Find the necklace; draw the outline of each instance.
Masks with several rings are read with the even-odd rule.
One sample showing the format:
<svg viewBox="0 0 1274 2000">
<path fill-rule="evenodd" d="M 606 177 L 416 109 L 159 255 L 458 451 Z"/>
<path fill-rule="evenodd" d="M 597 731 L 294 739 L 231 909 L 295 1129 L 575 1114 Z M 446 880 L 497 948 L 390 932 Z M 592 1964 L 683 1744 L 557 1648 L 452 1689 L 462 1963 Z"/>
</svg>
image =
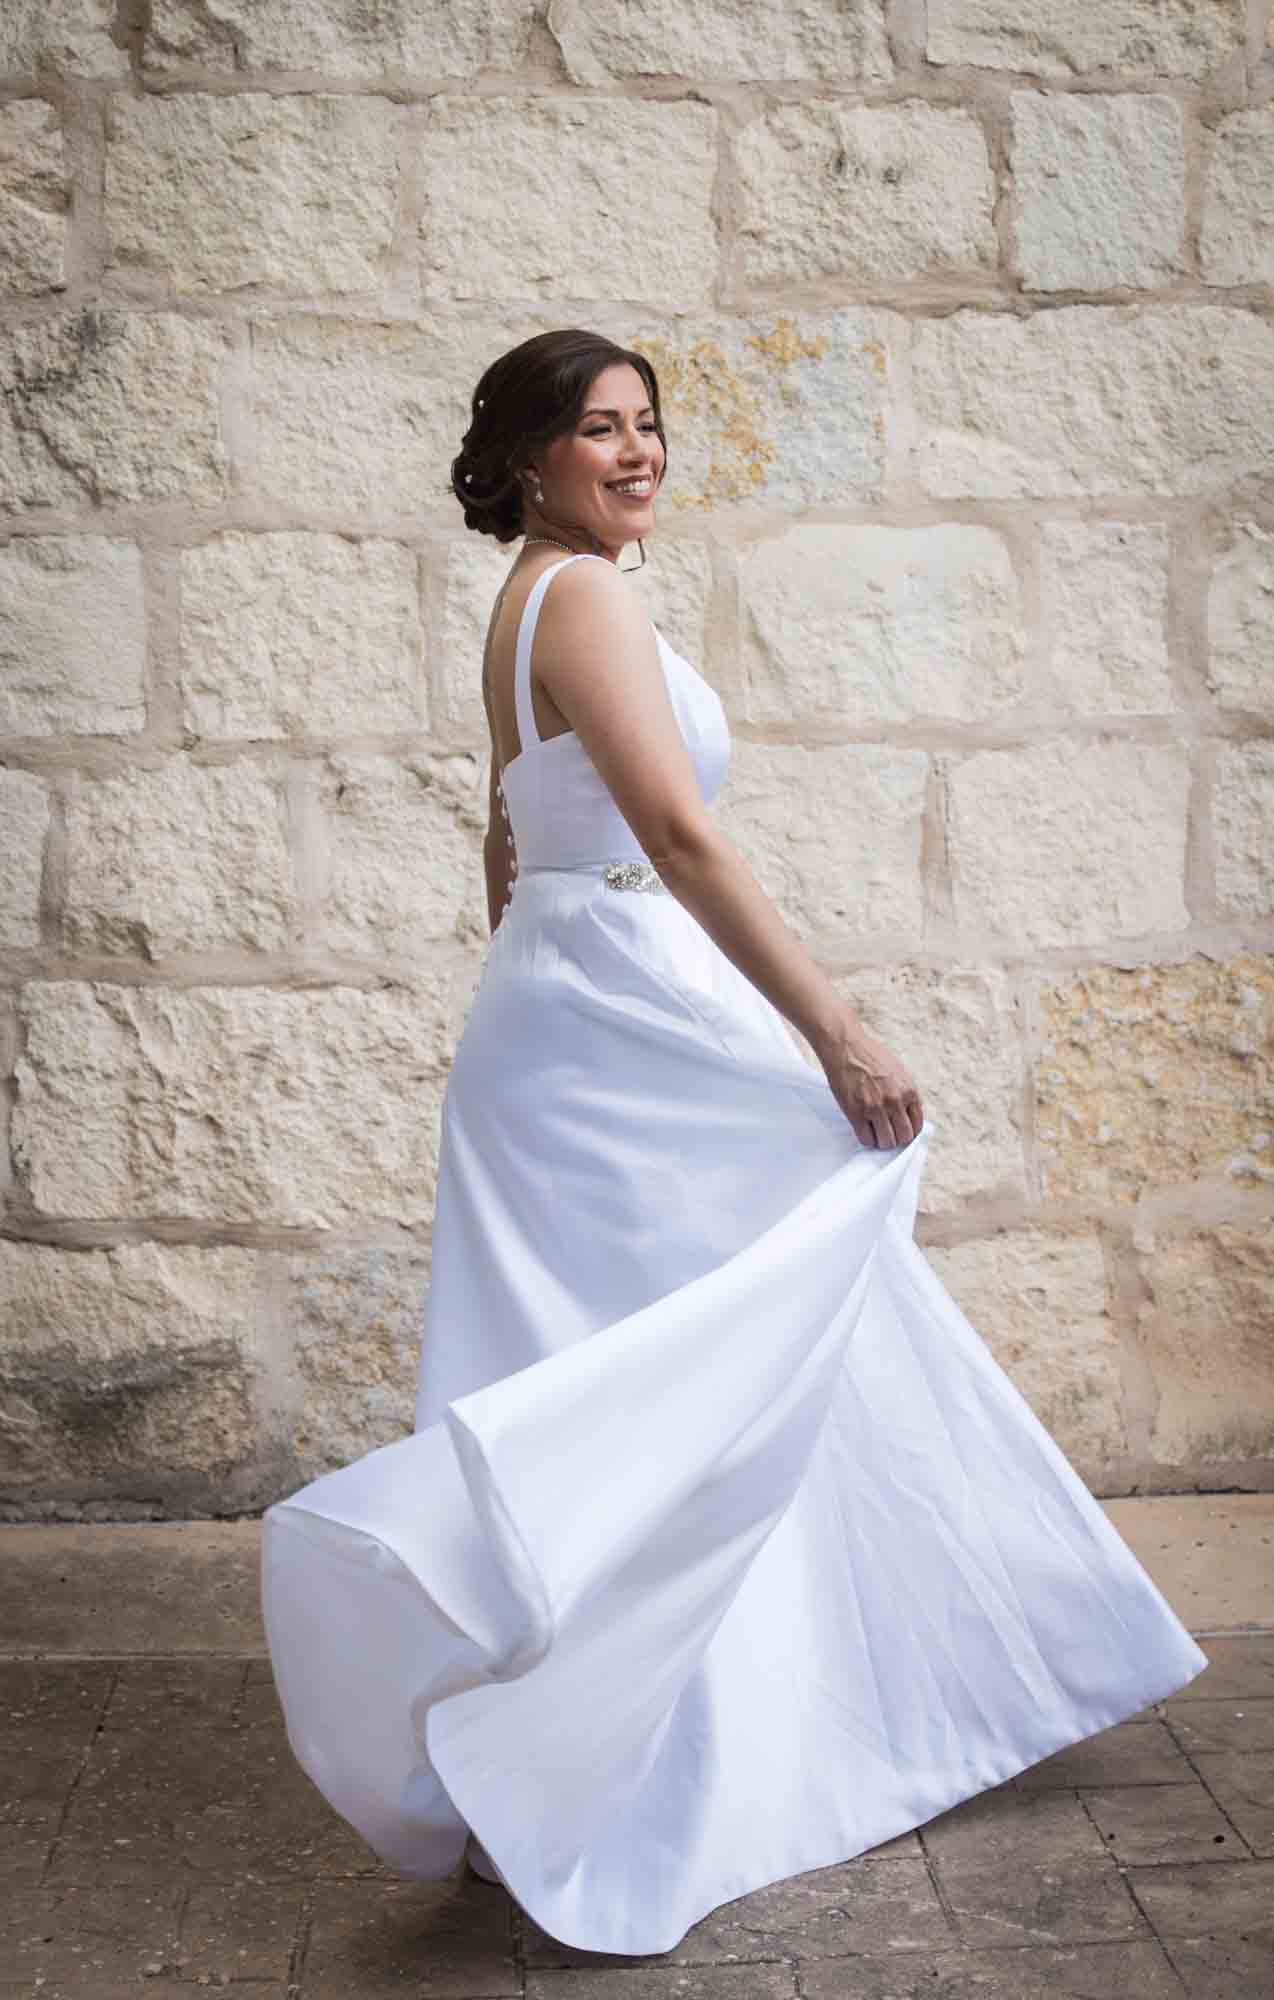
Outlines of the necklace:
<svg viewBox="0 0 1274 2000">
<path fill-rule="evenodd" d="M 524 547 L 537 542 L 551 543 L 564 549 L 570 554 L 574 555 L 591 553 L 586 551 L 576 551 L 568 545 L 553 537 L 528 537 L 523 538 Z M 642 560 L 638 565 L 632 565 L 620 573 L 626 573 L 639 569 L 645 565 L 645 555 L 644 544 L 641 544 Z"/>
</svg>

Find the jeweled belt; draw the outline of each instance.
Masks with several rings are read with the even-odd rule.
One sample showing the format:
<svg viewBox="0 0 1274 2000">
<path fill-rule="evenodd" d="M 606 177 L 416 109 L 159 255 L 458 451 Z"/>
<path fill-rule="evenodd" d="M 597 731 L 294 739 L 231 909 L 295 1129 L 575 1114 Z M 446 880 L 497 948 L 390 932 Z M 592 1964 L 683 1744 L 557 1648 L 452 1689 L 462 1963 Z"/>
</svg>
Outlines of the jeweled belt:
<svg viewBox="0 0 1274 2000">
<path fill-rule="evenodd" d="M 642 860 L 623 860 L 614 862 L 591 862 L 571 864 L 542 864 L 519 868 L 518 874 L 570 872 L 599 872 L 608 888 L 670 894 L 652 863 Z"/>
</svg>

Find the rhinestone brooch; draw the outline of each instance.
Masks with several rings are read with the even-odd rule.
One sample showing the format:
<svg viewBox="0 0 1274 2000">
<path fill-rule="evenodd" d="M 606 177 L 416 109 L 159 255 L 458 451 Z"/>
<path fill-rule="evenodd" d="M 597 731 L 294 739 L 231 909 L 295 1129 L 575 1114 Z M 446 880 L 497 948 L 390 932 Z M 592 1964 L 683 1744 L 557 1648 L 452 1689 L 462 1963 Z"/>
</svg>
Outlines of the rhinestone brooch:
<svg viewBox="0 0 1274 2000">
<path fill-rule="evenodd" d="M 604 880 L 609 887 L 622 890 L 657 891 L 668 893 L 657 871 L 650 862 L 631 860 L 608 865 L 604 871 Z"/>
</svg>

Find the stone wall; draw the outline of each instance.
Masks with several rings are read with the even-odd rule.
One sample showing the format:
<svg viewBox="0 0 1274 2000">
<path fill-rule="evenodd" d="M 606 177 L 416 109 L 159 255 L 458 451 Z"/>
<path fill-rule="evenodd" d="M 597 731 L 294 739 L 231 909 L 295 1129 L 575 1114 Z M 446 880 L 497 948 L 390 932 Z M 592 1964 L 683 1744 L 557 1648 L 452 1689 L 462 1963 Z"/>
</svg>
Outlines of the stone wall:
<svg viewBox="0 0 1274 2000">
<path fill-rule="evenodd" d="M 922 1082 L 936 1127 L 919 1236 L 941 1276 L 1097 1492 L 1268 1485 L 1274 1460 L 1274 830 L 1274 30 L 1265 0 L 607 0 L 382 0 L 9 0 L 0 18 L 0 1018 L 3 1371 L 0 1494 L 10 1515 L 242 1512 L 410 1427 L 441 1089 L 484 953 L 486 738 L 478 687 L 480 632 L 510 553 L 465 532 L 444 483 L 478 372 L 502 349 L 546 326 L 589 323 L 647 351 L 665 389 L 671 463 L 640 591 L 728 702 L 736 749 L 719 812 L 787 918 Z"/>
</svg>

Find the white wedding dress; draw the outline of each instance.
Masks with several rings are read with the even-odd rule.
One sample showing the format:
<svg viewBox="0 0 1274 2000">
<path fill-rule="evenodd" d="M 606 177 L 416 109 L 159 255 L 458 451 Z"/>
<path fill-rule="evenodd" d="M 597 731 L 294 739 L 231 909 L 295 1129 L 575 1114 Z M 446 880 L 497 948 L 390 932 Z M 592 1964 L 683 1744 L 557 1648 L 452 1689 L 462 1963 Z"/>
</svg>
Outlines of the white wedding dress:
<svg viewBox="0 0 1274 2000">
<path fill-rule="evenodd" d="M 448 1077 L 415 1432 L 309 1484 L 265 1512 L 262 1583 L 268 1642 L 293 1754 L 333 1806 L 400 1875 L 437 1880 L 456 1867 L 470 1826 L 525 1909 L 557 1940 L 605 1953 L 660 1953 L 712 1908 L 762 1885 L 855 1856 L 1187 1684 L 1207 1661 L 934 1273 L 911 1235 L 932 1122 L 905 1148 L 865 1148 L 778 1014 L 667 891 L 627 887 L 606 864 L 645 858 L 575 734 L 537 740 L 530 693 L 530 641 L 546 587 L 571 556 L 538 577 L 523 611 L 515 662 L 520 752 L 503 774 L 519 869 Z M 657 633 L 668 689 L 706 801 L 717 795 L 729 759 L 729 731 L 716 693 Z"/>
</svg>

